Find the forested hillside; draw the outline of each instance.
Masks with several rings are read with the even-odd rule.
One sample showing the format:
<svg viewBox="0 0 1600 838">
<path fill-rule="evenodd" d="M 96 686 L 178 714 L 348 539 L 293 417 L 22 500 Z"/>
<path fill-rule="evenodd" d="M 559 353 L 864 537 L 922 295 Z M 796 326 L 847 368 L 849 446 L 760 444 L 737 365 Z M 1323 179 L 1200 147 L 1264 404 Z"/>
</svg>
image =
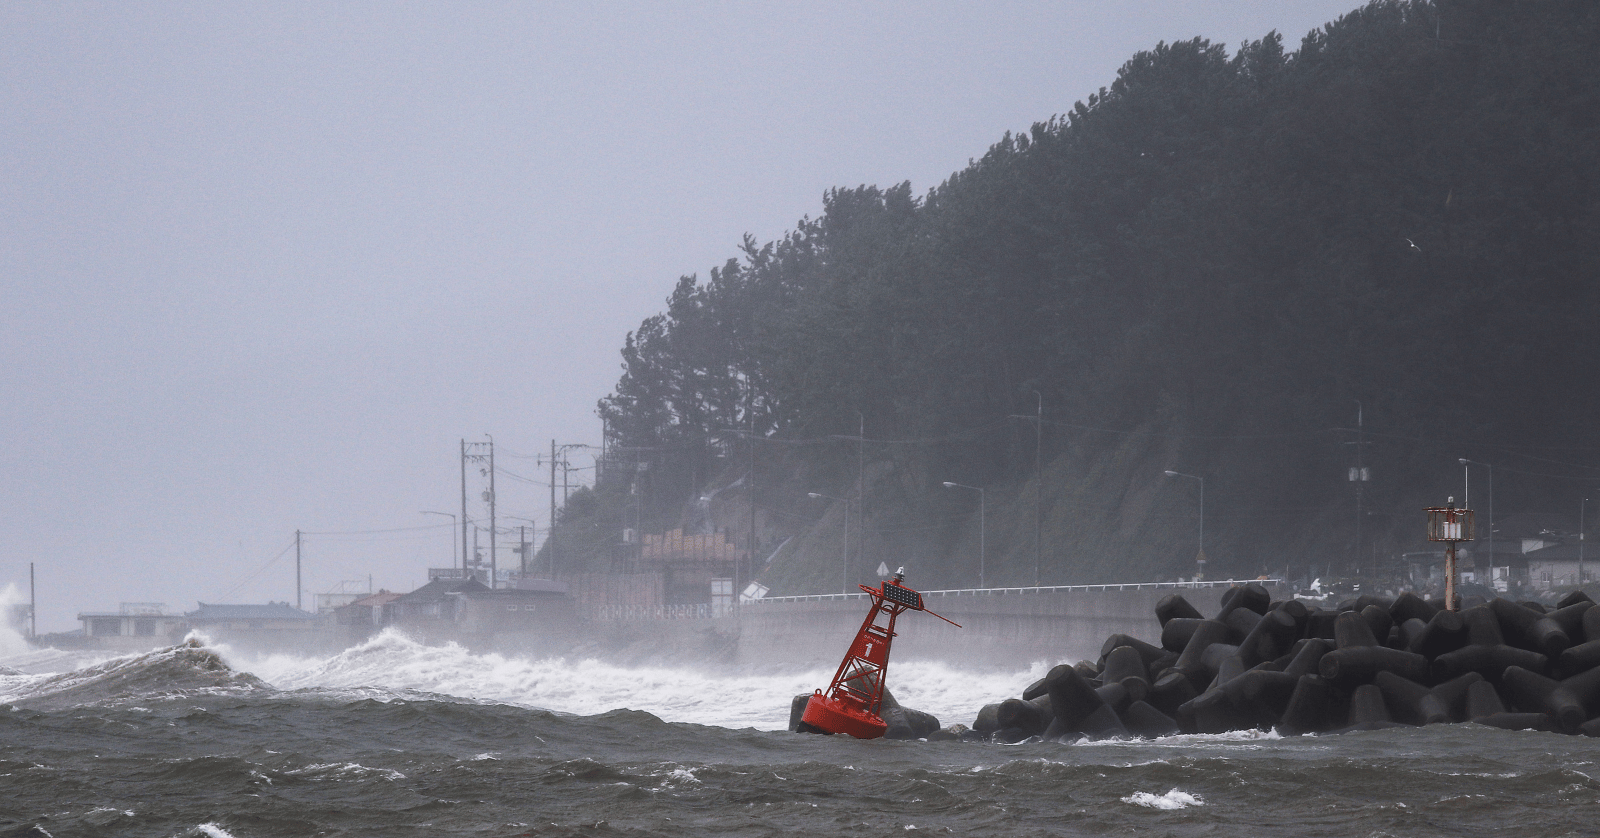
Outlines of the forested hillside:
<svg viewBox="0 0 1600 838">
<path fill-rule="evenodd" d="M 1200 39 L 1158 46 L 1129 59 L 1108 86 L 1024 134 L 1006 135 L 973 164 L 922 195 L 906 184 L 830 190 L 819 213 L 776 242 L 749 241 L 705 278 L 682 277 L 663 311 L 627 337 L 616 391 L 599 402 L 612 452 L 606 479 L 568 504 L 557 536 L 566 568 L 607 566 L 626 526 L 652 531 L 683 525 L 691 499 L 745 479 L 719 496 L 737 538 L 747 539 L 751 482 L 760 552 L 795 537 L 764 578 L 777 594 L 838 590 L 845 503 L 850 498 L 849 571 L 863 582 L 880 561 L 908 565 L 919 588 L 976 585 L 979 494 L 944 481 L 986 489 L 988 583 L 1032 584 L 1037 555 L 1044 584 L 1176 578 L 1194 573 L 1199 481 L 1163 476 L 1166 468 L 1205 478 L 1205 545 L 1212 576 L 1377 565 L 1422 545 L 1422 507 L 1461 493 L 1460 456 L 1494 463 L 1497 512 L 1568 512 L 1600 484 L 1600 322 L 1600 126 L 1600 3 L 1375 2 L 1311 33 L 1291 52 L 1275 32 L 1235 50 Z M 1372 472 L 1359 508 L 1348 470 L 1359 455 Z"/>
</svg>

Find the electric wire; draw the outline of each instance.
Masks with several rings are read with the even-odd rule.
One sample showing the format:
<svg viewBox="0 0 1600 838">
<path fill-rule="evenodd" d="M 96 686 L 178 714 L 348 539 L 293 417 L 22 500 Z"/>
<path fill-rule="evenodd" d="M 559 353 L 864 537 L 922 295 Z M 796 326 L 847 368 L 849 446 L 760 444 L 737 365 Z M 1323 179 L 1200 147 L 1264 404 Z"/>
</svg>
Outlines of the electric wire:
<svg viewBox="0 0 1600 838">
<path fill-rule="evenodd" d="M 291 539 L 287 545 L 277 554 L 250 574 L 242 579 L 231 588 L 216 597 L 215 601 L 225 601 L 230 596 L 244 586 L 258 577 L 283 557 L 296 546 L 298 540 Z"/>
</svg>

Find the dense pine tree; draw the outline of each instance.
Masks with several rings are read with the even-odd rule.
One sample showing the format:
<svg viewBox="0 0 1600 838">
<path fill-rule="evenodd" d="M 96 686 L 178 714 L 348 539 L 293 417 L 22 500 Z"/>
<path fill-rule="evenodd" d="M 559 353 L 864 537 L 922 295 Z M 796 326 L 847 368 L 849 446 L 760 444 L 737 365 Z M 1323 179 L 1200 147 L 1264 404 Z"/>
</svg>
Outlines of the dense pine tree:
<svg viewBox="0 0 1600 838">
<path fill-rule="evenodd" d="M 745 239 L 741 255 L 700 279 L 681 278 L 664 311 L 626 338 L 622 379 L 600 406 L 617 450 L 648 451 L 656 470 L 649 503 L 629 500 L 622 481 L 583 500 L 590 563 L 601 562 L 630 502 L 646 527 L 670 527 L 693 492 L 743 476 L 754 444 L 763 542 L 799 534 L 795 556 L 763 577 L 792 592 L 826 588 L 809 557 L 836 569 L 838 520 L 805 493 L 851 494 L 864 474 L 862 576 L 881 559 L 921 567 L 923 585 L 971 585 L 976 498 L 940 489 L 942 480 L 988 486 L 991 580 L 1032 582 L 1034 429 L 1027 419 L 1044 403 L 1045 581 L 1056 583 L 1167 578 L 1190 573 L 1196 518 L 1193 487 L 1161 478 L 1165 467 L 1207 476 L 1207 548 L 1219 573 L 1369 564 L 1420 542 L 1420 507 L 1454 491 L 1459 455 L 1496 461 L 1500 511 L 1564 509 L 1600 478 L 1597 287 L 1600 270 L 1600 82 L 1600 3 L 1446 0 L 1372 3 L 1309 35 L 1290 53 L 1276 32 L 1229 52 L 1202 39 L 1158 46 L 1127 61 L 1110 85 L 1025 134 L 1007 135 L 980 159 L 919 198 L 908 185 L 830 190 L 819 215 L 767 245 Z M 1367 419 L 1362 458 L 1375 469 L 1358 548 L 1351 486 L 1356 400 Z"/>
</svg>

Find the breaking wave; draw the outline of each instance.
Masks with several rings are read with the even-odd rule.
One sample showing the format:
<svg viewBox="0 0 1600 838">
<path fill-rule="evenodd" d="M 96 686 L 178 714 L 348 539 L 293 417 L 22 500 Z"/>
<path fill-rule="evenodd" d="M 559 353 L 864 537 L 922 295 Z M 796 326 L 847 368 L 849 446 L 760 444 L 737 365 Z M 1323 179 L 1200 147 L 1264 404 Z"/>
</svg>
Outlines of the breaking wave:
<svg viewBox="0 0 1600 838">
<path fill-rule="evenodd" d="M 760 672 L 678 664 L 622 665 L 592 658 L 536 658 L 473 651 L 458 644 L 427 645 L 391 628 L 336 654 L 253 653 L 193 635 L 182 645 L 137 655 L 32 649 L 0 658 L 0 690 L 0 702 L 35 708 L 249 690 L 305 691 L 384 700 L 421 696 L 471 702 L 499 703 L 585 716 L 623 709 L 643 711 L 669 722 L 684 722 L 730 728 L 781 729 L 787 726 L 791 698 L 829 685 L 833 668 L 799 667 L 786 671 L 763 667 Z M 1044 665 L 1009 674 L 967 672 L 936 662 L 909 661 L 890 664 L 888 686 L 901 704 L 934 714 L 944 724 L 971 723 L 978 709 L 997 695 L 1015 694 L 1045 673 Z"/>
<path fill-rule="evenodd" d="M 205 648 L 197 638 L 191 638 L 183 644 L 146 653 L 120 657 L 54 675 L 36 676 L 13 676 L 0 685 L 7 693 L 0 696 L 0 702 L 22 707 L 45 709 L 112 701 L 254 691 L 268 688 L 266 683 L 252 674 L 234 670 L 212 649 Z"/>
<path fill-rule="evenodd" d="M 358 645 L 328 657 L 279 654 L 251 657 L 219 645 L 217 650 L 237 668 L 254 673 L 278 689 L 371 690 L 439 695 L 466 700 L 505 703 L 580 715 L 593 715 L 616 709 L 643 710 L 670 722 L 687 722 L 733 728 L 781 729 L 787 725 L 791 697 L 826 687 L 833 674 L 832 668 L 754 673 L 684 666 L 621 666 L 594 659 L 530 658 L 472 651 L 457 644 L 424 645 L 391 628 Z M 970 723 L 977 709 L 997 695 L 1013 693 L 1044 674 L 1042 667 L 1006 676 L 967 674 L 942 664 L 913 661 L 890 665 L 889 686 L 902 704 L 935 714 L 945 723 Z"/>
</svg>

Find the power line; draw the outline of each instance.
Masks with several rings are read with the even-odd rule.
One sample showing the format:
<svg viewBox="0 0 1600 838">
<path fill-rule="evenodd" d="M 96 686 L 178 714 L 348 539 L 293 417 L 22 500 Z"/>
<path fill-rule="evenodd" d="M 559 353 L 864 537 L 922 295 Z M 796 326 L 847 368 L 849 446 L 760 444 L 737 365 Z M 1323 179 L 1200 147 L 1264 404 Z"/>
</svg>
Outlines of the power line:
<svg viewBox="0 0 1600 838">
<path fill-rule="evenodd" d="M 299 539 L 291 539 L 287 545 L 276 555 L 248 576 L 243 579 L 230 589 L 216 597 L 216 600 L 224 600 L 238 590 L 259 576 L 284 556 L 297 545 Z"/>
</svg>

